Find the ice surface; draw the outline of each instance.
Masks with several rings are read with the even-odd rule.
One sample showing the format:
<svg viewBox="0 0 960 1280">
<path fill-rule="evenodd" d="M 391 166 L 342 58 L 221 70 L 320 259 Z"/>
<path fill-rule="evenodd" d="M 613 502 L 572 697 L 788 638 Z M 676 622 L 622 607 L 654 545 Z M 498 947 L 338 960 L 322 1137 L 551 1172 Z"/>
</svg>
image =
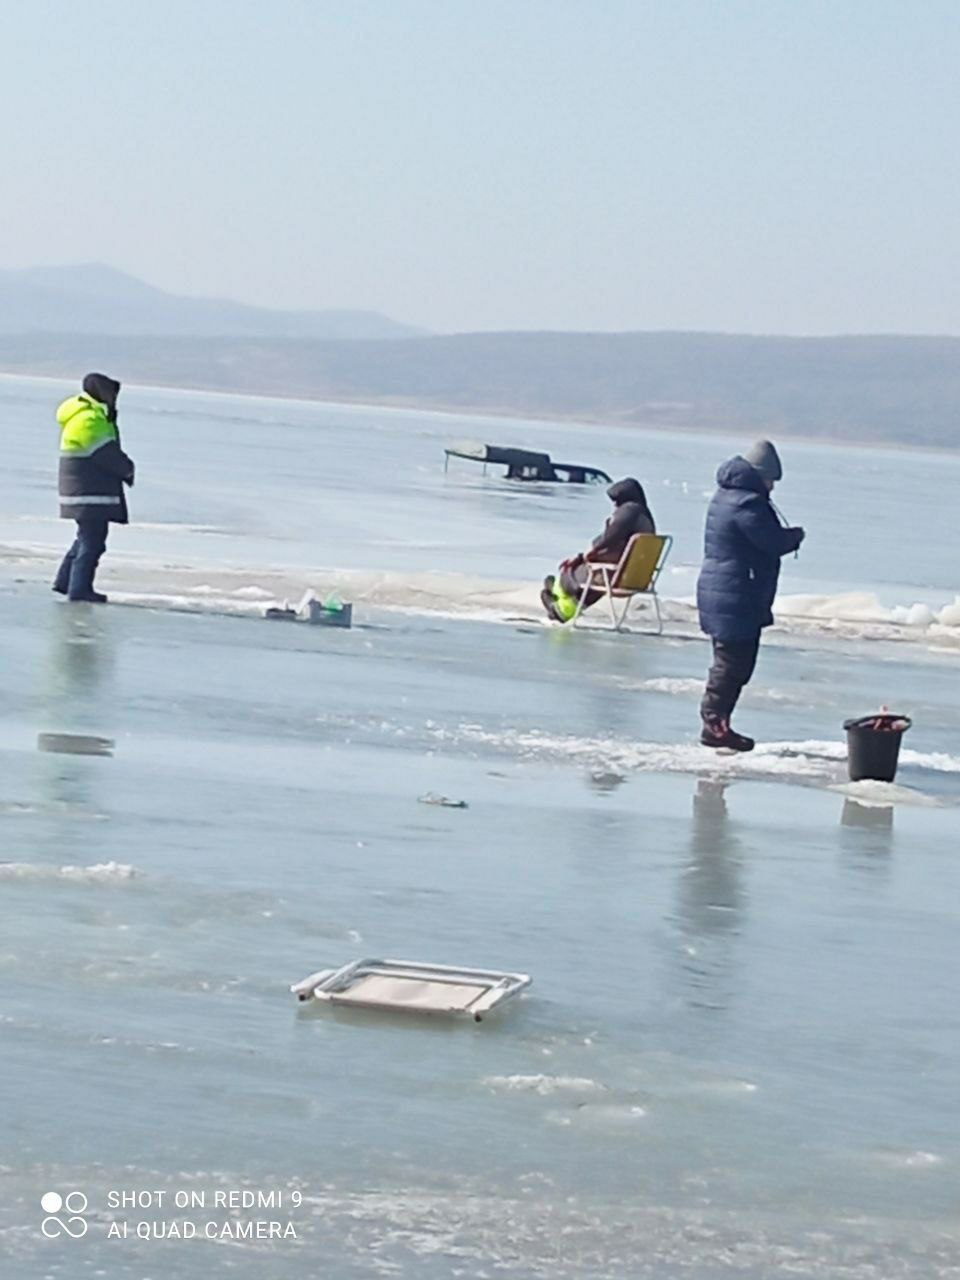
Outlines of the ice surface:
<svg viewBox="0 0 960 1280">
<path fill-rule="evenodd" d="M 42 1240 L 37 1202 L 44 1189 L 82 1187 L 95 1211 L 82 1257 L 84 1273 L 200 1280 L 212 1270 L 206 1243 L 104 1239 L 110 1188 L 296 1190 L 299 1240 L 229 1249 L 237 1280 L 457 1275 L 590 1280 L 618 1276 L 933 1278 L 957 1273 L 960 1130 L 956 1106 L 960 767 L 955 538 L 904 539 L 867 516 L 892 491 L 907 528 L 923 531 L 930 460 L 861 453 L 856 487 L 828 449 L 785 448 L 784 501 L 811 532 L 801 560 L 784 564 L 785 625 L 769 635 L 738 721 L 760 741 L 752 757 L 718 757 L 697 745 L 697 698 L 709 655 L 687 603 L 671 602 L 666 638 L 561 632 L 538 623 L 537 576 L 595 532 L 604 497 L 442 477 L 440 444 L 454 424 L 439 417 L 134 391 L 127 402 L 124 437 L 141 466 L 132 527 L 113 536 L 104 583 L 136 607 L 73 610 L 51 599 L 45 580 L 66 531 L 51 518 L 50 388 L 31 383 L 11 411 L 22 416 L 0 484 L 0 530 L 0 761 L 2 1045 L 0 1246 L 18 1279 L 77 1271 L 77 1243 Z M 284 990 L 289 974 L 341 963 L 362 941 L 368 954 L 406 954 L 531 972 L 536 986 L 508 1019 L 478 1029 L 356 1015 L 296 1018 Z M 694 564 L 713 465 L 738 442 L 490 422 L 491 439 L 550 440 L 649 484 L 658 518 L 678 535 L 677 564 Z M 886 704 L 914 717 L 894 787 L 846 781 L 842 720 Z M 307 588 L 360 602 L 353 631 L 271 626 L 259 618 L 266 600 L 297 599 Z M 114 759 L 37 753 L 40 731 L 112 737 Z M 282 476 L 263 476 L 263 428 L 269 419 L 272 458 L 290 459 Z M 426 792 L 465 798 L 465 811 L 417 804 Z M 817 617 L 790 615 L 791 593 L 819 600 Z M 939 620 L 896 619 L 916 601 Z"/>
</svg>

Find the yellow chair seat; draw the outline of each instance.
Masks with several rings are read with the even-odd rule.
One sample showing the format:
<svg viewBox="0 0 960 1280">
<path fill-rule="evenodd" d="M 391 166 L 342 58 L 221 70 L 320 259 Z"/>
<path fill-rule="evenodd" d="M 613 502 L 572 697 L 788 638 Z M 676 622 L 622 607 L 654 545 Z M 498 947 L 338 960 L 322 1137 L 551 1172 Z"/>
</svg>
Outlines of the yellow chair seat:
<svg viewBox="0 0 960 1280">
<path fill-rule="evenodd" d="M 657 634 L 662 633 L 663 626 L 656 584 L 672 545 L 672 536 L 642 533 L 631 536 L 617 565 L 586 562 L 588 572 L 572 621 L 575 626 L 582 613 L 586 595 L 591 590 L 600 590 L 608 600 L 614 629 L 619 631 L 623 628 L 631 603 L 636 596 L 647 595 L 652 598 L 657 621 Z M 624 607 L 618 612 L 613 603 L 614 599 L 626 600 Z"/>
</svg>

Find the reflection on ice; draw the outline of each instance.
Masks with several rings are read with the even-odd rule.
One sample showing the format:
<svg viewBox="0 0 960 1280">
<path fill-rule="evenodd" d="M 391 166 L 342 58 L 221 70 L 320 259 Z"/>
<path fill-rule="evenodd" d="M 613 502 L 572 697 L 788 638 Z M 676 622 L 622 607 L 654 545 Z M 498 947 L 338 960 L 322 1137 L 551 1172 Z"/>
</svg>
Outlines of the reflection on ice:
<svg viewBox="0 0 960 1280">
<path fill-rule="evenodd" d="M 676 959 L 685 1000 L 695 1009 L 725 1009 L 735 996 L 736 941 L 748 903 L 743 883 L 742 848 L 729 817 L 725 782 L 700 779 L 694 792 L 689 848 L 677 881 L 676 920 L 685 942 Z"/>
<path fill-rule="evenodd" d="M 746 901 L 741 881 L 741 846 L 730 824 L 725 792 L 728 784 L 700 779 L 693 800 L 693 819 L 691 825 L 690 855 L 679 883 L 681 898 L 681 918 L 687 921 L 692 935 L 735 932 Z"/>
<path fill-rule="evenodd" d="M 848 798 L 844 801 L 841 819 L 843 826 L 876 830 L 891 830 L 893 826 L 894 805 L 888 804 L 866 804 L 859 800 Z"/>
</svg>

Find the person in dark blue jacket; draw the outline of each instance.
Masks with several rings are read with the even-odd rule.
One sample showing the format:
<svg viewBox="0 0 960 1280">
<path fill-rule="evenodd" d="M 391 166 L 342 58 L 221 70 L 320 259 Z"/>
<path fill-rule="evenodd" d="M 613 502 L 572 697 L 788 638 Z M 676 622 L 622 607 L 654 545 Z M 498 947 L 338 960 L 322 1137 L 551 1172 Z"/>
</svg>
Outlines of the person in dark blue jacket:
<svg viewBox="0 0 960 1280">
<path fill-rule="evenodd" d="M 782 475 L 782 467 L 775 447 L 762 439 L 743 457 L 737 456 L 722 464 L 717 473 L 718 488 L 709 506 L 705 525 L 704 558 L 697 586 L 697 600 L 701 629 L 712 638 L 713 660 L 701 706 L 703 745 L 749 752 L 754 746 L 753 740 L 732 730 L 730 721 L 741 692 L 754 672 L 762 630 L 773 623 L 772 608 L 777 589 L 781 558 L 799 547 L 805 536 L 803 528 L 783 526 L 771 502 L 769 494 Z"/>
</svg>

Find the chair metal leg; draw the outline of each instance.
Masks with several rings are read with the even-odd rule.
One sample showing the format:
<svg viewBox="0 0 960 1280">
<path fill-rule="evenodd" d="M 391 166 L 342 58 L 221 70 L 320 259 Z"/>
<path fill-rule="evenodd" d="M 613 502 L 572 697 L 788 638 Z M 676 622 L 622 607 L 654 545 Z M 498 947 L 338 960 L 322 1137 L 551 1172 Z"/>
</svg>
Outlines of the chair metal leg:
<svg viewBox="0 0 960 1280">
<path fill-rule="evenodd" d="M 617 598 L 611 593 L 609 581 L 604 573 L 604 584 L 595 583 L 592 577 L 585 583 L 578 598 L 576 610 L 571 620 L 571 626 L 576 627 L 583 613 L 585 597 L 590 589 L 602 589 L 609 609 L 613 629 L 618 632 L 623 632 L 629 612 L 635 598 L 641 595 L 652 599 L 656 622 L 656 630 L 650 634 L 662 635 L 664 623 L 659 598 L 655 589 L 633 593 L 624 597 L 622 607 L 618 614 L 617 605 Z"/>
<path fill-rule="evenodd" d="M 633 602 L 638 597 L 648 598 L 652 599 L 656 621 L 656 628 L 654 632 L 647 632 L 650 634 L 663 635 L 663 621 L 658 594 L 654 591 L 636 593 L 627 597 L 619 619 L 617 630 L 622 630 Z"/>
<path fill-rule="evenodd" d="M 619 631 L 622 619 L 618 619 L 615 599 L 611 593 L 607 590 L 607 599 L 614 631 Z"/>
<path fill-rule="evenodd" d="M 575 628 L 582 615 L 583 611 L 585 597 L 590 587 L 591 578 L 589 574 L 579 594 L 575 612 L 570 622 L 571 628 Z"/>
</svg>

